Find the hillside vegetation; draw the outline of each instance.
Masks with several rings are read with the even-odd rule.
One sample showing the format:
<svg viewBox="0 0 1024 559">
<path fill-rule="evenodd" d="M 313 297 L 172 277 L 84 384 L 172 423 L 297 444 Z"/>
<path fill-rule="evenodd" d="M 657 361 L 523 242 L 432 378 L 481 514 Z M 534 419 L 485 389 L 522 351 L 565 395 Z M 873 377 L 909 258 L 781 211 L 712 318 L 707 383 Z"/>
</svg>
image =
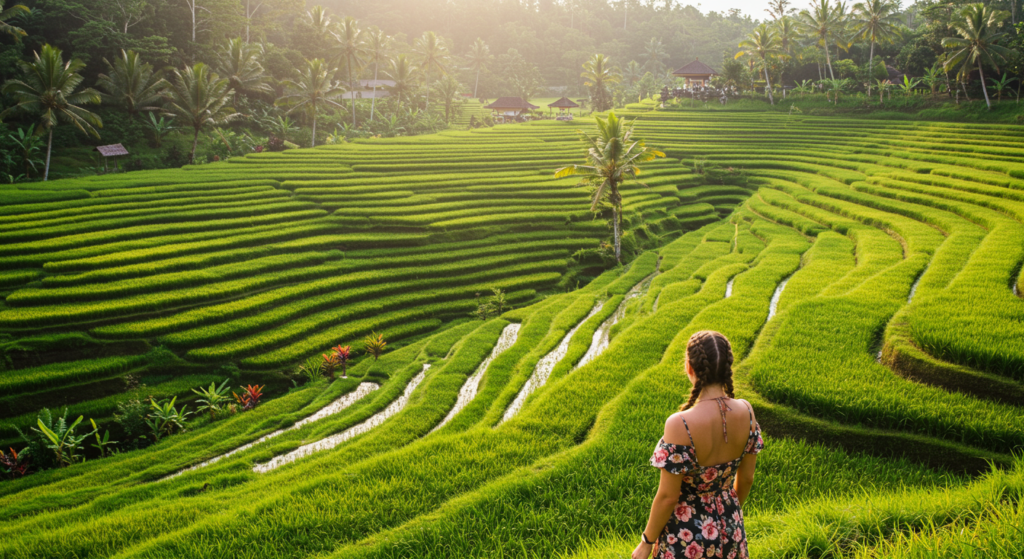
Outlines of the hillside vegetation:
<svg viewBox="0 0 1024 559">
<path fill-rule="evenodd" d="M 744 508 L 754 557 L 908 557 L 1017 556 L 1024 480 L 1024 274 L 1024 163 L 1019 163 L 1023 132 L 1014 126 L 880 121 L 763 113 L 657 110 L 647 102 L 626 109 L 647 143 L 667 153 L 625 193 L 627 265 L 606 268 L 607 223 L 590 214 L 587 193 L 551 176 L 554 168 L 582 160 L 574 123 L 544 122 L 249 156 L 202 167 L 34 185 L 4 192 L 0 255 L 6 296 L 0 326 L 5 332 L 4 437 L 34 420 L 35 408 L 69 402 L 74 416 L 108 417 L 132 393 L 179 394 L 210 380 L 270 383 L 274 396 L 254 409 L 212 422 L 196 417 L 187 430 L 145 448 L 1 483 L 0 557 L 620 557 L 628 553 L 647 514 L 658 478 L 646 459 L 690 385 L 680 371 L 688 336 L 701 329 L 721 330 L 734 344 L 738 396 L 751 400 L 767 437 L 754 489 Z M 352 343 L 373 330 L 398 343 L 378 360 L 362 359 L 343 379 L 290 386 L 281 372 L 337 343 Z M 515 308 L 484 321 L 465 318 L 492 286 L 504 289 Z M 148 386 L 125 390 L 126 375 Z"/>
</svg>

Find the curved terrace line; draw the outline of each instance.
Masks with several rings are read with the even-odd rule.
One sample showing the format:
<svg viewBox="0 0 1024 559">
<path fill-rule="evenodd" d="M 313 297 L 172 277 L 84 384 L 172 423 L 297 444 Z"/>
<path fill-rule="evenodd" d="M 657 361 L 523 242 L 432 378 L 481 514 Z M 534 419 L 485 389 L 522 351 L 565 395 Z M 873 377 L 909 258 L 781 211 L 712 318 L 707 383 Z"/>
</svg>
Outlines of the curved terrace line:
<svg viewBox="0 0 1024 559">
<path fill-rule="evenodd" d="M 521 324 L 511 323 L 504 328 L 489 356 L 483 360 L 474 373 L 465 382 L 459 392 L 455 405 L 441 422 L 430 431 L 430 434 L 440 429 L 449 422 L 473 400 L 477 394 L 480 382 L 492 361 L 517 342 Z"/>
<path fill-rule="evenodd" d="M 923 277 L 929 268 L 927 266 L 918 276 L 912 285 L 908 296 L 907 303 L 910 304 L 913 300 L 919 285 Z"/>
<path fill-rule="evenodd" d="M 580 327 L 603 308 L 603 302 L 598 302 L 585 318 L 584 318 L 564 336 L 556 348 L 543 357 L 537 364 L 532 374 L 517 395 L 514 401 L 510 404 L 499 423 L 499 425 L 509 420 L 519 412 L 528 396 L 546 383 L 553 369 L 566 355 L 572 338 Z"/>
<path fill-rule="evenodd" d="M 412 393 L 424 379 L 426 372 L 432 365 L 424 364 L 422 370 L 409 383 L 401 396 L 390 404 L 384 409 L 363 422 L 342 432 L 309 444 L 300 447 L 286 454 L 277 456 L 268 462 L 254 465 L 252 470 L 257 473 L 265 473 L 296 460 L 323 450 L 329 450 L 358 435 L 368 432 L 399 412 L 406 406 Z"/>
<path fill-rule="evenodd" d="M 627 303 L 631 300 L 641 295 L 655 274 L 652 274 L 642 280 L 632 288 L 631 288 L 613 314 L 600 325 L 593 335 L 592 342 L 588 350 L 573 369 L 574 370 L 581 368 L 603 353 L 610 343 L 610 329 L 624 317 Z"/>
<path fill-rule="evenodd" d="M 355 390 L 338 398 L 317 412 L 297 422 L 290 427 L 274 431 L 240 447 L 233 450 L 172 474 L 161 479 L 160 481 L 174 478 L 188 472 L 210 465 L 228 457 L 253 447 L 265 441 L 278 436 L 288 431 L 294 430 L 308 424 L 338 413 L 380 388 L 379 384 L 368 382 L 364 382 L 359 384 Z"/>
</svg>

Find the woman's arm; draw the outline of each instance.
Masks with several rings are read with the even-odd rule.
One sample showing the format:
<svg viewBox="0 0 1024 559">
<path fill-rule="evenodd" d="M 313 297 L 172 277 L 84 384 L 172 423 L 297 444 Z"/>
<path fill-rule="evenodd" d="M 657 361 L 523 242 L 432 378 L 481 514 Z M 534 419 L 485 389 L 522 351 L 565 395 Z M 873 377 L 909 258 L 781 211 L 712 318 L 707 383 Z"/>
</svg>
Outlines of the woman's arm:
<svg viewBox="0 0 1024 559">
<path fill-rule="evenodd" d="M 648 541 L 655 541 L 660 535 L 679 502 L 683 474 L 672 474 L 662 469 L 660 473 L 660 480 L 658 490 L 652 504 L 648 522 L 643 532 Z M 646 559 L 651 553 L 653 546 L 641 542 L 633 552 L 632 559 Z"/>
<path fill-rule="evenodd" d="M 738 469 L 734 484 L 734 490 L 736 491 L 741 507 L 748 496 L 753 485 L 757 458 L 756 454 L 745 454 Z"/>
</svg>

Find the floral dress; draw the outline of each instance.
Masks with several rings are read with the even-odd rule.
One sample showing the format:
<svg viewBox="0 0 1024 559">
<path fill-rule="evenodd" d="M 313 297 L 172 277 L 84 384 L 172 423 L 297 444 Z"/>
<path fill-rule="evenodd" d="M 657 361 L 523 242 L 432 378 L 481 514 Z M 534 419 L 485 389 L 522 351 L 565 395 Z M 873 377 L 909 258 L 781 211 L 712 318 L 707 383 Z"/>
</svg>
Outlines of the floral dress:
<svg viewBox="0 0 1024 559">
<path fill-rule="evenodd" d="M 750 429 L 747 443 L 741 456 L 730 462 L 705 468 L 698 465 L 691 437 L 691 445 L 670 444 L 660 440 L 650 461 L 653 466 L 664 469 L 671 474 L 683 474 L 679 503 L 658 539 L 657 559 L 693 559 L 707 557 L 734 559 L 748 558 L 746 538 L 741 507 L 733 485 L 743 455 L 760 453 L 764 446 L 759 425 L 755 424 L 750 410 Z M 725 432 L 725 411 L 730 410 L 722 399 L 718 400 L 723 419 L 723 435 Z M 690 430 L 683 419 L 688 435 Z"/>
</svg>

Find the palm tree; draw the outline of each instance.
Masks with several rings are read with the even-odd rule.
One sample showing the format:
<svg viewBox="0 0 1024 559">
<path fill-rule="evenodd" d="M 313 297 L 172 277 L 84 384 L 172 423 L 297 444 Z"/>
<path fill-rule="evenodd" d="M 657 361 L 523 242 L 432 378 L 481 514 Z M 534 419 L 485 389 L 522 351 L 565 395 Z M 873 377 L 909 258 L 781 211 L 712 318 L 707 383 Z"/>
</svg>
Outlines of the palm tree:
<svg viewBox="0 0 1024 559">
<path fill-rule="evenodd" d="M 122 106 L 133 121 L 138 113 L 144 111 L 156 111 L 164 90 L 168 84 L 161 76 L 162 72 L 154 72 L 150 64 L 142 62 L 138 52 L 121 50 L 121 56 L 112 63 L 104 59 L 108 73 L 99 75 L 96 86 L 106 92 L 100 95 L 105 102 Z"/>
<path fill-rule="evenodd" d="M 626 66 L 626 67 L 621 76 L 627 85 L 627 86 L 631 87 L 643 77 L 643 70 L 637 61 L 631 60 Z"/>
<path fill-rule="evenodd" d="M 74 58 L 65 63 L 60 49 L 47 44 L 38 52 L 34 53 L 34 60 L 30 63 L 20 61 L 19 65 L 24 75 L 22 80 L 12 79 L 4 83 L 1 93 L 14 97 L 16 104 L 0 113 L 0 119 L 16 111 L 40 114 L 40 125 L 48 131 L 47 153 L 43 181 L 48 180 L 52 148 L 53 129 L 61 122 L 70 123 L 84 133 L 99 137 L 97 129 L 102 127 L 102 119 L 79 105 L 101 103 L 101 97 L 98 91 L 88 88 L 75 92 L 84 79 L 78 72 L 85 67 L 85 63 Z"/>
<path fill-rule="evenodd" d="M 443 74 L 447 73 L 446 62 L 448 55 L 448 50 L 441 39 L 432 31 L 426 31 L 420 38 L 416 39 L 413 48 L 413 52 L 420 58 L 420 67 L 425 71 L 425 79 L 427 84 L 426 107 L 429 110 L 430 73 L 432 68 L 436 68 Z"/>
<path fill-rule="evenodd" d="M 791 16 L 784 15 L 772 23 L 778 40 L 780 52 L 787 57 L 794 57 L 794 47 L 797 46 L 799 32 L 797 23 Z M 780 81 L 783 81 L 782 71 L 780 71 Z"/>
<path fill-rule="evenodd" d="M 819 0 L 811 5 L 811 10 L 802 10 L 799 15 L 799 22 L 807 34 L 815 38 L 818 44 L 824 48 L 826 61 L 831 78 L 836 78 L 832 70 L 828 46 L 839 24 L 836 9 L 829 0 Z"/>
<path fill-rule="evenodd" d="M 366 48 L 367 62 L 373 62 L 374 69 L 373 97 L 371 101 L 371 108 L 370 121 L 374 120 L 376 92 L 379 68 L 382 61 L 386 60 L 391 47 L 391 38 L 385 34 L 378 27 L 371 27 L 366 34 Z"/>
<path fill-rule="evenodd" d="M 474 98 L 478 98 L 478 91 L 479 77 L 481 72 L 494 57 L 490 54 L 488 45 L 480 38 L 477 38 L 470 50 L 467 58 L 471 68 L 476 74 L 473 94 Z"/>
<path fill-rule="evenodd" d="M 854 5 L 854 25 L 858 38 L 870 41 L 869 72 L 874 72 L 873 55 L 876 43 L 890 43 L 901 36 L 897 15 L 900 5 L 890 0 L 866 0 Z M 871 95 L 870 73 L 867 94 Z"/>
<path fill-rule="evenodd" d="M 322 107 L 331 107 L 343 110 L 343 106 L 335 100 L 342 96 L 345 90 L 334 79 L 335 69 L 330 69 L 323 59 L 308 60 L 306 70 L 299 73 L 299 80 L 287 80 L 283 83 L 289 93 L 277 101 L 280 105 L 291 105 L 290 113 L 300 109 L 305 109 L 312 118 L 312 138 L 311 147 L 315 147 L 316 122 L 318 113 Z"/>
<path fill-rule="evenodd" d="M 396 58 L 390 61 L 390 68 L 384 73 L 391 81 L 396 82 L 394 86 L 389 87 L 390 92 L 396 96 L 399 105 L 401 105 L 403 95 L 409 96 L 415 89 L 415 83 L 418 78 L 417 74 L 417 70 L 411 63 L 407 55 L 403 54 L 399 54 Z"/>
<path fill-rule="evenodd" d="M 355 99 L 355 83 L 353 79 L 353 74 L 357 74 L 367 52 L 367 48 L 362 36 L 362 30 L 358 28 L 356 20 L 351 17 L 347 17 L 338 24 L 335 36 L 337 40 L 336 51 L 339 58 L 344 64 L 348 78 L 347 83 L 348 90 L 352 92 L 350 102 L 354 127 L 356 124 Z"/>
<path fill-rule="evenodd" d="M 234 95 L 234 100 L 237 105 L 238 93 L 247 92 L 271 93 L 273 90 L 267 82 L 267 75 L 259 60 L 263 50 L 262 46 L 247 43 L 240 38 L 228 40 L 218 57 L 216 68 L 220 75 L 227 79 Z"/>
<path fill-rule="evenodd" d="M 781 55 L 782 53 L 775 31 L 765 23 L 762 23 L 750 33 L 746 39 L 739 43 L 741 51 L 736 54 L 736 58 L 743 56 L 749 56 L 755 59 L 760 59 L 766 81 L 766 88 L 771 104 L 774 104 L 768 68 L 769 57 Z"/>
<path fill-rule="evenodd" d="M 180 126 L 193 128 L 194 136 L 189 162 L 193 164 L 200 131 L 207 125 L 218 126 L 228 123 L 239 115 L 226 105 L 232 93 L 228 79 L 221 78 L 204 63 L 198 63 L 191 67 L 186 67 L 182 70 L 173 70 L 173 79 L 166 95 L 168 103 L 164 109 L 167 115 L 174 117 Z"/>
<path fill-rule="evenodd" d="M 960 13 L 961 21 L 953 23 L 952 27 L 961 36 L 942 38 L 942 47 L 956 49 L 945 62 L 946 69 L 960 65 L 959 73 L 969 75 L 971 64 L 976 64 L 980 77 L 988 109 L 992 109 L 988 94 L 982 67 L 985 62 L 998 70 L 998 63 L 1010 59 L 1017 51 L 997 44 L 1008 34 L 997 30 L 1008 15 L 1005 11 L 995 10 L 981 3 L 966 5 Z"/>
<path fill-rule="evenodd" d="M 645 46 L 644 56 L 645 62 L 644 67 L 649 71 L 656 75 L 660 73 L 663 66 L 662 59 L 666 58 L 667 54 L 660 39 L 652 37 Z"/>
<path fill-rule="evenodd" d="M 602 54 L 596 54 L 583 65 L 584 71 L 580 74 L 585 80 L 585 85 L 591 88 L 592 105 L 594 109 L 600 112 L 611 108 L 611 100 L 606 86 L 621 82 L 621 77 L 617 70 L 611 67 L 609 58 Z"/>
<path fill-rule="evenodd" d="M 436 91 L 441 98 L 444 104 L 445 118 L 445 124 L 449 123 L 454 112 L 454 104 L 462 90 L 462 86 L 452 75 L 447 75 L 435 84 Z"/>
<path fill-rule="evenodd" d="M 16 41 L 20 42 L 20 38 L 27 33 L 21 28 L 6 23 L 7 20 L 13 19 L 21 15 L 30 13 L 30 9 L 24 5 L 16 4 L 4 10 L 5 0 L 0 0 L 0 33 L 5 33 L 14 37 Z"/>
<path fill-rule="evenodd" d="M 621 186 L 627 181 L 634 180 L 640 172 L 639 165 L 666 154 L 646 146 L 643 141 L 633 139 L 633 124 L 620 119 L 612 111 L 606 121 L 597 116 L 598 135 L 593 137 L 580 133 L 588 145 L 587 164 L 581 165 L 576 164 L 556 170 L 555 177 L 560 178 L 575 175 L 582 177 L 579 185 L 591 187 L 591 211 L 597 211 L 602 204 L 611 205 L 613 212 L 613 230 L 616 261 L 621 262 L 621 249 L 620 226 L 622 210 Z"/>
</svg>

